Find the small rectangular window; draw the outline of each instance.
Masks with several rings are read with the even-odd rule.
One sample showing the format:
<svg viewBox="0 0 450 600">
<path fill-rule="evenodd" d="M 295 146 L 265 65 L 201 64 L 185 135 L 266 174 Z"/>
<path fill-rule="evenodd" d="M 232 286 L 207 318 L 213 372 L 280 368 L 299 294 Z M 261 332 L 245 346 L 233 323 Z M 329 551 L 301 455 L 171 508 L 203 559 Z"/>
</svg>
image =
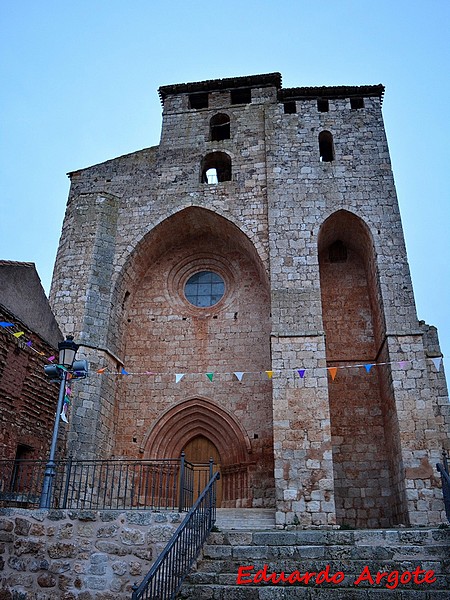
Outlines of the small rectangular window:
<svg viewBox="0 0 450 600">
<path fill-rule="evenodd" d="M 328 112 L 329 110 L 329 103 L 328 99 L 318 99 L 317 102 L 317 108 L 319 112 Z"/>
<path fill-rule="evenodd" d="M 296 105 L 295 101 L 284 102 L 284 113 L 287 114 L 295 114 L 296 112 Z"/>
<path fill-rule="evenodd" d="M 231 104 L 246 104 L 251 103 L 251 88 L 241 88 L 237 89 L 231 90 L 230 96 L 231 100 Z"/>
<path fill-rule="evenodd" d="M 355 98 L 351 98 L 350 101 L 351 109 L 353 110 L 360 109 L 364 108 L 364 99 L 362 98 L 357 97 Z"/>
<path fill-rule="evenodd" d="M 189 104 L 190 108 L 195 109 L 209 108 L 208 107 L 208 93 L 195 93 L 189 95 Z"/>
</svg>

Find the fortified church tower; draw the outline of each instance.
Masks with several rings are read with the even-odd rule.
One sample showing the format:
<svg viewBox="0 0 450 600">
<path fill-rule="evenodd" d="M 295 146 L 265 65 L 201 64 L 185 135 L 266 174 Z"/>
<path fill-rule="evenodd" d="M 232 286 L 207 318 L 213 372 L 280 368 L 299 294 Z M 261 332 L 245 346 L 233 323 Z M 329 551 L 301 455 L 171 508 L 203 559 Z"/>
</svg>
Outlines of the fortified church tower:
<svg viewBox="0 0 450 600">
<path fill-rule="evenodd" d="M 381 111 L 384 86 L 300 88 L 283 89 L 279 73 L 160 87 L 163 119 L 160 145 L 70 173 L 71 187 L 52 285 L 51 302 L 61 329 L 81 343 L 93 371 L 74 400 L 68 434 L 69 449 L 76 458 L 173 458 L 185 450 L 188 460 L 200 463 L 213 456 L 222 473 L 221 507 L 276 507 L 277 524 L 328 525 L 344 523 L 360 527 L 441 523 L 444 505 L 434 466 L 448 442 L 449 407 L 436 330 L 418 322 Z"/>
</svg>

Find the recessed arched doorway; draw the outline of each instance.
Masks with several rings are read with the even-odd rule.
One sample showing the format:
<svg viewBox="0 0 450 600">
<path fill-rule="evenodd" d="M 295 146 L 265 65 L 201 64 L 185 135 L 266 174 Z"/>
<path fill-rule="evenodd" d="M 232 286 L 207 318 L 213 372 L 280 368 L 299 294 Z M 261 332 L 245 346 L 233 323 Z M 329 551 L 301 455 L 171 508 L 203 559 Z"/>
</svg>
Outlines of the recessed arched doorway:
<svg viewBox="0 0 450 600">
<path fill-rule="evenodd" d="M 179 456 L 183 450 L 188 461 L 207 463 L 212 456 L 221 472 L 220 486 L 217 491 L 220 496 L 220 506 L 225 507 L 252 507 L 253 488 L 257 486 L 255 464 L 249 438 L 237 420 L 229 413 L 212 401 L 204 398 L 194 398 L 180 403 L 170 409 L 158 419 L 147 435 L 141 452 L 148 458 L 171 458 Z"/>
<path fill-rule="evenodd" d="M 205 471 L 209 466 L 210 459 L 213 459 L 213 472 L 221 471 L 221 458 L 218 450 L 213 442 L 203 435 L 197 435 L 188 442 L 184 449 L 185 457 L 186 461 L 194 465 L 194 492 L 196 497 L 200 493 L 204 486 L 204 475 Z M 222 497 L 222 481 L 220 478 L 217 483 L 216 492 L 216 503 L 217 507 L 221 507 Z"/>
</svg>

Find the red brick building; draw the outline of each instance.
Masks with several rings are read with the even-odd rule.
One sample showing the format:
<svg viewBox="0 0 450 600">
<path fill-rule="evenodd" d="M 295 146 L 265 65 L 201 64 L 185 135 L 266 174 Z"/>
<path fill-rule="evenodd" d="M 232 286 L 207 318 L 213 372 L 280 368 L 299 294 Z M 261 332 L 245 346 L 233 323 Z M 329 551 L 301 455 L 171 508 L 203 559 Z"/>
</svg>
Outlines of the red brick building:
<svg viewBox="0 0 450 600">
<path fill-rule="evenodd" d="M 44 373 L 44 365 L 49 364 L 48 357 L 57 354 L 56 348 L 62 337 L 47 300 L 34 264 L 25 262 L 0 261 L 0 345 L 0 458 L 13 459 L 46 459 L 49 449 L 59 388 L 47 379 Z"/>
</svg>

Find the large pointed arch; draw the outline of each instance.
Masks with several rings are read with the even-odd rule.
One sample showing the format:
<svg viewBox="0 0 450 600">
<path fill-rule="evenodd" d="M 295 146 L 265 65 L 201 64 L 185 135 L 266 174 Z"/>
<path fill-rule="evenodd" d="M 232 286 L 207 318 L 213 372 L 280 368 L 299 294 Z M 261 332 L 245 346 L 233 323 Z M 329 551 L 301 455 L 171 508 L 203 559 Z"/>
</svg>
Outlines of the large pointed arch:
<svg viewBox="0 0 450 600">
<path fill-rule="evenodd" d="M 203 398 L 193 398 L 177 404 L 166 411 L 150 429 L 144 439 L 140 450 L 146 458 L 170 458 L 178 456 L 187 443 L 196 436 L 202 435 L 212 441 L 219 451 L 223 466 L 228 466 L 247 463 L 251 457 L 251 446 L 248 436 L 237 420 L 227 411 L 209 399 Z"/>
<path fill-rule="evenodd" d="M 385 527 L 400 523 L 404 500 L 401 490 L 396 486 L 401 468 L 400 435 L 387 362 L 385 343 L 386 331 L 373 238 L 367 224 L 358 216 L 345 210 L 340 210 L 329 216 L 320 229 L 318 243 L 323 320 L 326 337 L 327 367 L 340 367 L 338 377 L 330 383 L 329 392 L 336 512 L 338 524 L 345 523 L 355 527 Z M 382 364 L 366 371 L 362 365 Z"/>
<path fill-rule="evenodd" d="M 257 269 L 261 280 L 266 289 L 270 288 L 267 261 L 267 253 L 259 238 L 252 240 L 249 235 L 228 218 L 210 210 L 199 206 L 188 206 L 169 215 L 147 231 L 124 258 L 120 272 L 115 277 L 112 298 L 112 306 L 108 331 L 108 347 L 120 356 L 123 350 L 123 316 L 127 302 L 137 282 L 141 280 L 149 266 L 174 247 L 180 247 L 190 239 L 217 235 L 222 241 L 235 245 L 241 252 L 249 257 Z"/>
</svg>

